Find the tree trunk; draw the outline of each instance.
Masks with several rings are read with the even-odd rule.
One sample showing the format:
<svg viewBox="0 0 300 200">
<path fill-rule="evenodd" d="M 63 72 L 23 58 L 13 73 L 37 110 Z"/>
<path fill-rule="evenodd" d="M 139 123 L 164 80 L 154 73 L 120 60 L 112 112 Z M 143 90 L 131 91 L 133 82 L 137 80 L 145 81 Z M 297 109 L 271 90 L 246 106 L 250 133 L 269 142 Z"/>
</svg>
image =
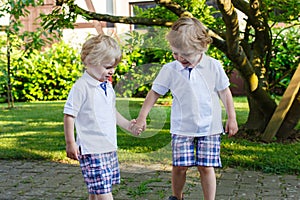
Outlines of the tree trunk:
<svg viewBox="0 0 300 200">
<path fill-rule="evenodd" d="M 300 119 L 300 89 L 297 94 L 296 98 L 293 103 L 289 111 L 286 116 L 286 117 L 278 131 L 276 135 L 276 136 L 278 139 L 279 140 L 284 140 L 290 138 L 296 138 L 300 135 L 300 131 L 297 131 L 294 129 L 298 123 Z"/>
<path fill-rule="evenodd" d="M 262 115 L 263 116 L 264 116 L 262 112 L 258 109 L 254 109 L 258 107 L 258 106 L 255 100 L 250 97 L 247 97 L 248 101 L 249 108 L 249 112 L 247 120 L 244 126 L 247 129 L 255 130 L 260 131 L 265 127 L 265 120 L 267 119 L 263 119 Z"/>
<path fill-rule="evenodd" d="M 10 36 L 8 31 L 7 36 L 7 96 L 8 104 L 8 108 L 13 108 L 14 106 L 14 101 L 12 93 L 11 79 L 11 75 L 10 58 L 11 49 L 10 44 Z"/>
<path fill-rule="evenodd" d="M 252 92 L 248 95 L 249 113 L 247 121 L 245 125 L 246 128 L 254 130 L 261 132 L 263 132 L 271 118 L 277 106 L 276 104 L 266 92 L 260 88 L 259 87 L 256 91 Z"/>
</svg>

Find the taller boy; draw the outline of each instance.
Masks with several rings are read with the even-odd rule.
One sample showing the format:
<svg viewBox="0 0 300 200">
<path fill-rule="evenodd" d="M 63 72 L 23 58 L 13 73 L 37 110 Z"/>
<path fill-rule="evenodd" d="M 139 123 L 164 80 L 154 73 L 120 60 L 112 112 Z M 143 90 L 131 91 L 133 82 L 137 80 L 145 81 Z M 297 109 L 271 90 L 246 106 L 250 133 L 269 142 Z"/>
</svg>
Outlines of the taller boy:
<svg viewBox="0 0 300 200">
<path fill-rule="evenodd" d="M 201 22 L 194 18 L 180 18 L 173 26 L 167 37 L 173 52 L 173 57 L 177 60 L 163 66 L 161 70 L 153 83 L 152 89 L 148 93 L 137 119 L 136 128 L 146 128 L 146 117 L 158 98 L 169 90 L 171 90 L 173 98 L 171 114 L 171 125 L 173 166 L 172 171 L 172 189 L 173 193 L 168 200 L 179 200 L 183 199 L 183 190 L 186 179 L 186 172 L 189 167 L 196 165 L 200 173 L 202 186 L 205 200 L 211 200 L 215 198 L 216 188 L 216 180 L 214 167 L 221 167 L 220 152 L 220 136 L 223 132 L 220 98 L 227 112 L 228 118 L 225 128 L 225 132 L 228 132 L 230 137 L 237 133 L 238 129 L 232 96 L 229 87 L 229 80 L 224 71 L 220 62 L 206 55 L 205 52 L 212 40 L 208 35 L 204 27 Z"/>
</svg>

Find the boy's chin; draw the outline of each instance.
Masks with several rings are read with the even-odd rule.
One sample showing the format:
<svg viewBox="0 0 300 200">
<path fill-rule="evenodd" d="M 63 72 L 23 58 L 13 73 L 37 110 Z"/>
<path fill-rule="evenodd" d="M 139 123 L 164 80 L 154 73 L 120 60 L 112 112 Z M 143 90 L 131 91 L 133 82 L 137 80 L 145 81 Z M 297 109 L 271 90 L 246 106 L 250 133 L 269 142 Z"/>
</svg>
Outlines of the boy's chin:
<svg viewBox="0 0 300 200">
<path fill-rule="evenodd" d="M 192 65 L 188 62 L 181 62 L 181 64 L 185 67 L 191 66 Z"/>
<path fill-rule="evenodd" d="M 105 78 L 104 76 L 103 81 L 107 81 L 111 80 L 111 77 L 109 76 L 106 77 Z"/>
</svg>

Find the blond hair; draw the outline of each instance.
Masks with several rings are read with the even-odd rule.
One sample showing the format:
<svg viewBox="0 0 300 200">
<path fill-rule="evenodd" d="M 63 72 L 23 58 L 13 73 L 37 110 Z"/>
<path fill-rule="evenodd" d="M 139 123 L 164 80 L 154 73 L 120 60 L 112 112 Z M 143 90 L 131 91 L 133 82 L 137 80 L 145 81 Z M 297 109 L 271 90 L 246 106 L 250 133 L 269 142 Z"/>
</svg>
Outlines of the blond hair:
<svg viewBox="0 0 300 200">
<path fill-rule="evenodd" d="M 212 41 L 211 37 L 208 34 L 204 26 L 198 19 L 194 18 L 182 17 L 177 20 L 172 26 L 171 30 L 167 35 L 166 37 L 172 47 L 177 48 L 175 49 L 180 49 L 182 52 L 189 53 L 196 51 L 201 52 L 201 53 L 207 51 L 208 47 L 208 46 Z"/>
<path fill-rule="evenodd" d="M 91 37 L 91 38 L 86 41 L 83 45 L 81 52 L 81 59 L 84 65 L 87 67 L 90 65 L 93 66 L 98 66 L 104 63 L 105 62 L 110 62 L 114 59 L 116 65 L 120 62 L 122 57 L 122 53 L 120 48 L 117 42 L 111 37 L 106 35 L 100 34 L 101 35 Z"/>
</svg>

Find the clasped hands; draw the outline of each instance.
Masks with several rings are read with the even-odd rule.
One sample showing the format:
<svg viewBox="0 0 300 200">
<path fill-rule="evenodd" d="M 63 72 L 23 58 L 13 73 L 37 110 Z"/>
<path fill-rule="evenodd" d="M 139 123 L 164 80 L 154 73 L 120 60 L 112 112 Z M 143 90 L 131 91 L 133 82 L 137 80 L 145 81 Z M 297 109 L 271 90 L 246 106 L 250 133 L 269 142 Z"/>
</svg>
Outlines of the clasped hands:
<svg viewBox="0 0 300 200">
<path fill-rule="evenodd" d="M 141 134 L 146 128 L 146 121 L 138 119 L 133 119 L 135 120 L 131 120 L 130 130 L 132 133 L 133 134 L 137 136 Z"/>
</svg>

